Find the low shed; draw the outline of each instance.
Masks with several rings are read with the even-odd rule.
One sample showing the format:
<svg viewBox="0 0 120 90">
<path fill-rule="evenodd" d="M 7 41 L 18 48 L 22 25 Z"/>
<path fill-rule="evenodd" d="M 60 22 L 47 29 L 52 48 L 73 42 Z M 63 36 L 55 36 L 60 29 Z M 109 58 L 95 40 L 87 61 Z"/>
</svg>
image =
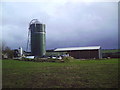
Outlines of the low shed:
<svg viewBox="0 0 120 90">
<path fill-rule="evenodd" d="M 60 52 L 66 52 L 71 56 L 77 59 L 94 59 L 92 58 L 98 59 L 102 58 L 101 49 L 101 47 L 99 46 L 91 46 L 87 47 L 77 47 L 63 48 L 58 48 L 53 51 Z"/>
</svg>

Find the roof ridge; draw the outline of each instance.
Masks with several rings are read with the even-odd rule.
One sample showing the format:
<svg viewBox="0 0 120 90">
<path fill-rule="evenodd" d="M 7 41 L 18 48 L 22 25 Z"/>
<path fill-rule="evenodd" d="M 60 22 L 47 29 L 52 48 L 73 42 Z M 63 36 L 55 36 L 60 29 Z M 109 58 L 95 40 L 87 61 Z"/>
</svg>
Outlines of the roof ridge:
<svg viewBox="0 0 120 90">
<path fill-rule="evenodd" d="M 86 47 L 101 47 L 99 46 L 83 46 Z M 63 47 L 66 48 L 79 48 L 79 47 Z M 80 49 L 81 48 L 83 47 L 80 47 Z M 56 49 L 57 49 L 57 48 L 56 47 Z"/>
<path fill-rule="evenodd" d="M 57 48 L 53 51 L 63 51 L 76 50 L 87 50 L 100 49 L 100 46 L 90 46 L 86 47 L 73 47 L 61 48 Z"/>
</svg>

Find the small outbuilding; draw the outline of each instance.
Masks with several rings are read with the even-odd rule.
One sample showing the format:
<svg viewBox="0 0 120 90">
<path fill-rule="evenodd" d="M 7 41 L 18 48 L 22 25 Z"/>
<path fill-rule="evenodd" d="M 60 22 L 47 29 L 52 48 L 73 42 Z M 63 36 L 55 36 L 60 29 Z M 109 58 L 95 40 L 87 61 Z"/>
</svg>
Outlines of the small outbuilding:
<svg viewBox="0 0 120 90">
<path fill-rule="evenodd" d="M 71 56 L 77 59 L 98 59 L 102 58 L 101 49 L 101 47 L 99 46 L 91 46 L 87 47 L 76 47 L 62 48 L 58 48 L 53 51 L 58 52 L 66 52 L 70 55 L 68 56 Z"/>
</svg>

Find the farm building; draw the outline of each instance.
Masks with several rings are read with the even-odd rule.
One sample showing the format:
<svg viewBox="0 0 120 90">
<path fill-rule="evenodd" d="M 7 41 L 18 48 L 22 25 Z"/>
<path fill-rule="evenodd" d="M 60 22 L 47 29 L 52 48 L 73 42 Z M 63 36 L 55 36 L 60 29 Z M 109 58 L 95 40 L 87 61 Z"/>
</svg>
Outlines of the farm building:
<svg viewBox="0 0 120 90">
<path fill-rule="evenodd" d="M 98 59 L 102 58 L 101 49 L 101 47 L 99 46 L 92 46 L 88 47 L 77 47 L 63 48 L 58 48 L 53 51 L 58 52 L 66 52 L 71 56 L 77 59 L 94 59 L 92 58 Z"/>
</svg>

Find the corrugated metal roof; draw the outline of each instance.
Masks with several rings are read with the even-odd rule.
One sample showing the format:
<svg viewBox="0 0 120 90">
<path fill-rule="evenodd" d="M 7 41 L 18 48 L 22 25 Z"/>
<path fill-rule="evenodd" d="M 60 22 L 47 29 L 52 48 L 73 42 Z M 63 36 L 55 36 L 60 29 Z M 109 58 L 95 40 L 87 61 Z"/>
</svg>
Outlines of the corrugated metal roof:
<svg viewBox="0 0 120 90">
<path fill-rule="evenodd" d="M 63 48 L 58 48 L 53 51 L 65 51 L 78 50 L 91 50 L 100 49 L 100 46 L 90 46 L 88 47 L 75 47 Z"/>
</svg>

